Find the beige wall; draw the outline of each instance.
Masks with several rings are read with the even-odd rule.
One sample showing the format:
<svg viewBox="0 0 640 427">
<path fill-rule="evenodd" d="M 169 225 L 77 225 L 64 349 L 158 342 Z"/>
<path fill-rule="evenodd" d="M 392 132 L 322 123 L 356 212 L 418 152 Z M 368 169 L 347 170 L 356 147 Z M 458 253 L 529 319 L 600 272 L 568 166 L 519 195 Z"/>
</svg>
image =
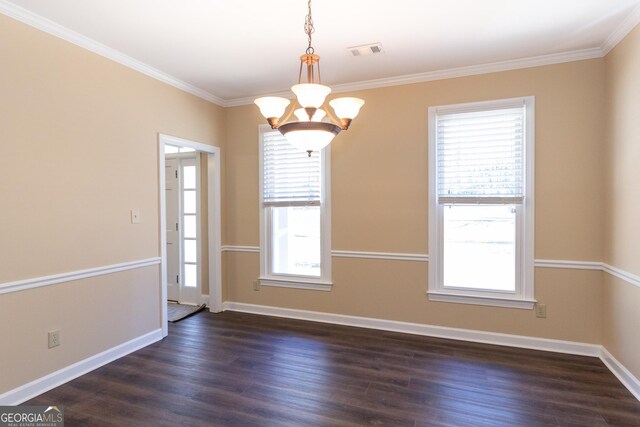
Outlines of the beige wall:
<svg viewBox="0 0 640 427">
<path fill-rule="evenodd" d="M 3 57 L 0 72 L 0 188 L 0 283 L 56 274 L 159 256 L 158 167 L 158 132 L 220 146 L 224 140 L 224 109 L 0 14 L 0 51 Z M 0 353 L 0 393 L 160 327 L 159 267 L 10 294 L 0 295 L 0 337 L 10 337 Z M 47 351 L 47 330 L 62 328 L 62 347 Z M 130 225 L 130 211 L 140 209 L 142 223 Z"/>
<path fill-rule="evenodd" d="M 258 125 L 264 122 L 254 105 L 223 109 L 56 38 L 0 15 L 0 148 L 0 196 L 0 283 L 159 256 L 158 165 L 157 133 L 165 133 L 222 147 L 222 244 L 258 246 Z M 637 27 L 607 58 L 491 74 L 356 92 L 368 102 L 351 128 L 332 143 L 332 237 L 334 250 L 427 253 L 427 110 L 428 106 L 532 95 L 536 98 L 536 258 L 607 262 L 639 276 L 638 251 L 640 206 L 637 166 L 639 159 L 640 31 Z M 640 289 L 598 271 L 536 268 L 536 298 L 548 305 L 548 319 L 536 319 L 532 311 L 429 302 L 426 296 L 428 263 L 334 258 L 332 292 L 266 288 L 253 292 L 253 282 L 259 275 L 259 254 L 230 252 L 223 254 L 223 300 L 575 341 L 603 344 L 639 378 Z M 0 335 L 12 344 L 0 354 L 0 393 L 161 327 L 159 267 L 150 267 L 0 296 Z M 62 347 L 46 349 L 46 333 L 53 329 L 62 329 Z M 143 223 L 130 225 L 129 209 L 140 209 Z"/>
<path fill-rule="evenodd" d="M 24 291 L 0 295 L 0 335 L 3 341 L 0 363 L 2 374 L 0 378 L 0 393 L 7 391 L 141 336 L 160 327 L 160 288 L 159 265 L 143 268 Z M 61 346 L 47 350 L 47 332 L 56 329 L 61 330 Z"/>
<path fill-rule="evenodd" d="M 607 88 L 608 97 L 606 107 L 608 155 L 606 182 L 607 186 L 604 207 L 606 214 L 606 249 L 604 258 L 607 263 L 640 277 L 640 175 L 639 171 L 640 159 L 640 25 L 632 31 L 606 58 Z M 604 288 L 604 346 L 636 376 L 640 378 L 640 295 L 640 288 L 607 275 Z"/>
<path fill-rule="evenodd" d="M 536 258 L 590 261 L 600 261 L 603 255 L 603 213 L 600 205 L 604 197 L 603 144 L 604 60 L 592 60 L 565 64 L 357 92 L 353 94 L 366 100 L 366 104 L 349 131 L 339 135 L 332 144 L 332 247 L 336 250 L 427 253 L 427 110 L 429 106 L 533 95 L 536 99 Z M 262 287 L 261 291 L 253 291 L 253 282 L 259 275 L 259 254 L 225 253 L 226 298 L 231 301 L 293 308 L 594 343 L 601 341 L 601 273 L 596 271 L 536 269 L 536 298 L 548 305 L 548 319 L 537 319 L 532 311 L 429 302 L 426 295 L 428 264 L 416 262 L 333 258 L 333 292 L 320 292 Z M 258 125 L 264 123 L 254 105 L 228 109 L 226 157 L 227 177 L 227 244 L 259 246 L 258 163 Z"/>
</svg>

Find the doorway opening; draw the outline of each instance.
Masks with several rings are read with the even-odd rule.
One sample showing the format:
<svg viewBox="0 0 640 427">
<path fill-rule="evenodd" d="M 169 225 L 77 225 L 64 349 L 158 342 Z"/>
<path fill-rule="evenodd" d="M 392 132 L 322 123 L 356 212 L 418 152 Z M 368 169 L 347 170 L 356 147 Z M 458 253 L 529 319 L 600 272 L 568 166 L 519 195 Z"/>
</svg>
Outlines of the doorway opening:
<svg viewBox="0 0 640 427">
<path fill-rule="evenodd" d="M 220 167 L 220 148 L 167 135 L 159 134 L 160 213 L 161 291 L 161 322 L 164 337 L 168 334 L 167 302 L 171 300 L 190 305 L 208 304 L 210 312 L 219 312 L 222 308 L 221 282 Z M 204 288 L 208 289 L 208 296 L 203 294 Z"/>
<path fill-rule="evenodd" d="M 165 153 L 166 211 L 167 226 L 166 231 L 167 240 L 166 244 L 167 252 L 167 299 L 171 302 L 190 305 L 200 305 L 202 298 L 202 231 L 201 214 L 202 210 L 200 157 L 193 149 L 191 152 Z M 165 145 L 165 151 L 175 146 Z"/>
</svg>

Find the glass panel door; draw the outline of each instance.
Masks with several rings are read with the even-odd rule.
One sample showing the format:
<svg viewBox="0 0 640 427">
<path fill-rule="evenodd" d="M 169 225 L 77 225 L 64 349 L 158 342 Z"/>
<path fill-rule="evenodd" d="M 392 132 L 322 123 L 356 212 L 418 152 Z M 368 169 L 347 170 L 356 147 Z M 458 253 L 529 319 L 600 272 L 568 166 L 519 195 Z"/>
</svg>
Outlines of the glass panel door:
<svg viewBox="0 0 640 427">
<path fill-rule="evenodd" d="M 199 170 L 195 156 L 194 158 L 180 158 L 181 192 L 181 248 L 182 246 L 181 257 L 182 276 L 181 285 L 181 302 L 191 304 L 195 304 L 199 303 L 200 283 L 199 270 L 198 266 L 200 258 L 198 237 L 199 233 L 198 227 L 199 223 L 198 219 L 199 211 L 199 196 L 198 194 Z"/>
<path fill-rule="evenodd" d="M 167 208 L 167 279 L 168 299 L 185 304 L 199 304 L 201 299 L 201 289 L 200 218 L 200 165 L 197 153 L 178 151 L 177 149 L 165 156 L 166 167 Z"/>
</svg>

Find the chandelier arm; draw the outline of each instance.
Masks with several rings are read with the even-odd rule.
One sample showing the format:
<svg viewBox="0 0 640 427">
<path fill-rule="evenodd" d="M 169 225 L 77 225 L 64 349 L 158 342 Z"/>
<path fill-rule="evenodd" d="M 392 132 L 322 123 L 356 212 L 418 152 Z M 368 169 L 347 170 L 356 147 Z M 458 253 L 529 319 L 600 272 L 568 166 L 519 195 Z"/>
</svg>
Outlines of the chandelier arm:
<svg viewBox="0 0 640 427">
<path fill-rule="evenodd" d="M 290 104 L 289 109 L 281 119 L 279 123 L 278 127 L 283 124 L 286 124 L 293 114 L 296 108 L 299 104 L 297 103 L 297 99 L 296 97 L 295 101 Z"/>
<path fill-rule="evenodd" d="M 343 130 L 347 130 L 349 126 L 349 124 L 345 124 L 344 121 L 340 120 L 333 114 L 332 109 L 328 106 L 326 102 L 323 105 L 325 111 L 330 120 L 334 125 L 338 126 Z"/>
</svg>

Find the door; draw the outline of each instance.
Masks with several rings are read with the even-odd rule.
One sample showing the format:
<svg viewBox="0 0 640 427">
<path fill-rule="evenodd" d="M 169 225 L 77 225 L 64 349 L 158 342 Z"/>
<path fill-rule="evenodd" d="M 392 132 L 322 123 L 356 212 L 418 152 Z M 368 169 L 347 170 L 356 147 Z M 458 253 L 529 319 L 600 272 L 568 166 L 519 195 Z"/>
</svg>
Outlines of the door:
<svg viewBox="0 0 640 427">
<path fill-rule="evenodd" d="M 199 256 L 198 234 L 199 224 L 199 187 L 198 183 L 199 169 L 195 158 L 180 158 L 181 198 L 179 227 L 180 231 L 180 245 L 182 250 L 180 284 L 180 303 L 198 304 L 200 291 Z"/>
<path fill-rule="evenodd" d="M 179 301 L 180 248 L 179 217 L 180 194 L 179 175 L 179 160 L 176 158 L 167 158 L 165 164 L 166 198 L 166 229 L 167 261 L 167 299 L 171 301 Z"/>
<path fill-rule="evenodd" d="M 200 226 L 199 163 L 193 154 L 185 155 L 180 154 L 166 157 L 165 165 L 166 169 L 166 209 L 167 273 L 167 299 L 185 304 L 199 304 L 201 289 L 200 268 Z"/>
</svg>

